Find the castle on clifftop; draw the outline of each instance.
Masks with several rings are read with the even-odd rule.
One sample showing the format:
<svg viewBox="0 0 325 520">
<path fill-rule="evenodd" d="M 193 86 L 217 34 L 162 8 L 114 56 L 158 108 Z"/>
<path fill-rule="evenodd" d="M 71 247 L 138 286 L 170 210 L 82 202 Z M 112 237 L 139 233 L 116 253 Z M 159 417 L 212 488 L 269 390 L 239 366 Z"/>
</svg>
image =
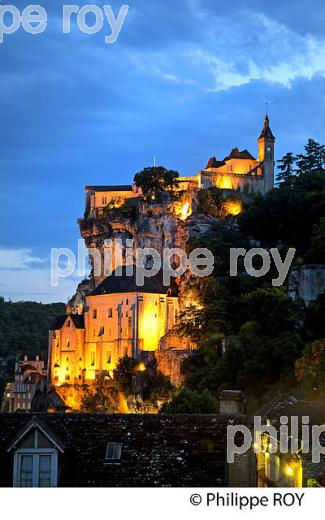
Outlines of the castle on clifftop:
<svg viewBox="0 0 325 520">
<path fill-rule="evenodd" d="M 159 368 L 175 382 L 179 380 L 179 369 L 182 361 L 196 346 L 177 335 L 176 327 L 179 313 L 189 302 L 193 303 L 191 295 L 186 293 L 186 285 L 179 279 L 168 288 L 163 285 L 160 273 L 152 278 L 146 278 L 144 287 L 137 287 L 135 275 L 127 276 L 126 267 L 130 262 L 126 258 L 124 244 L 131 239 L 135 242 L 133 248 L 154 247 L 160 254 L 165 247 L 179 247 L 184 250 L 189 237 L 208 232 L 213 224 L 213 219 L 200 215 L 197 209 L 196 198 L 199 191 L 215 186 L 227 192 L 246 193 L 259 192 L 264 194 L 274 187 L 274 147 L 275 139 L 266 114 L 263 128 L 258 140 L 258 158 L 254 158 L 247 150 L 240 151 L 236 147 L 221 161 L 212 156 L 204 170 L 199 170 L 196 176 L 178 178 L 178 200 L 168 204 L 144 204 L 141 190 L 134 185 L 112 186 L 86 186 L 85 216 L 80 223 L 81 233 L 89 249 L 93 248 L 103 256 L 106 241 L 110 240 L 112 250 L 122 243 L 121 260 L 113 268 L 122 267 L 122 276 L 105 276 L 103 272 L 95 273 L 93 268 L 90 280 L 79 285 L 76 295 L 68 304 L 66 314 L 57 318 L 51 327 L 49 337 L 49 384 L 58 387 L 64 384 L 82 384 L 94 381 L 100 377 L 111 377 L 119 359 L 126 355 L 139 360 L 139 369 L 154 355 L 158 360 Z M 133 218 L 118 211 L 126 201 L 135 205 L 137 216 Z"/>
</svg>

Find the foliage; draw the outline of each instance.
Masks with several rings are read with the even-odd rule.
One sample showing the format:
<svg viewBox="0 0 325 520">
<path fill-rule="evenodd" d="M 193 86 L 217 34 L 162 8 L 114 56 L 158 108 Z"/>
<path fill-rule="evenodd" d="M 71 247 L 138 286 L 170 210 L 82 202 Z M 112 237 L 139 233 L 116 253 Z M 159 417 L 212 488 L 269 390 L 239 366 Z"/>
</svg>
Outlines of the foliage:
<svg viewBox="0 0 325 520">
<path fill-rule="evenodd" d="M 118 408 L 118 393 L 116 389 L 113 385 L 111 381 L 103 378 L 97 380 L 94 385 L 84 385 L 84 391 L 83 396 L 81 402 L 81 411 L 86 412 L 94 413 L 96 412 L 113 413 L 117 412 Z"/>
<path fill-rule="evenodd" d="M 325 338 L 325 322 L 324 318 L 325 314 L 325 294 L 321 294 L 315 301 L 311 302 L 306 311 L 303 330 L 304 334 L 304 339 L 308 341 L 313 341 L 319 339 Z"/>
<path fill-rule="evenodd" d="M 47 357 L 48 343 L 48 331 L 51 324 L 58 315 L 65 313 L 65 305 L 61 303 L 45 304 L 33 302 L 7 302 L 0 296 L 0 356 L 8 356 L 15 355 L 19 353 L 40 354 Z"/>
<path fill-rule="evenodd" d="M 300 177 L 306 174 L 311 174 L 324 171 L 325 165 L 325 146 L 318 143 L 314 139 L 309 139 L 304 147 L 305 153 L 296 155 L 290 152 L 286 154 L 283 158 L 278 161 L 278 169 L 277 180 L 280 184 L 284 184 L 289 187 L 291 185 L 295 175 L 300 176 Z"/>
<path fill-rule="evenodd" d="M 198 199 L 197 212 L 202 214 L 211 216 L 212 217 L 216 217 L 220 216 L 222 208 L 222 203 L 223 199 L 222 190 L 216 187 L 212 187 L 207 189 L 201 190 L 198 193 Z"/>
<path fill-rule="evenodd" d="M 137 201 L 133 199 L 132 200 L 128 199 L 126 199 L 123 205 L 119 208 L 119 212 L 126 218 L 132 220 L 130 221 L 135 221 L 137 217 L 138 213 L 138 208 Z"/>
<path fill-rule="evenodd" d="M 193 356 L 185 361 L 182 368 L 185 377 L 183 389 L 201 393 L 206 389 L 216 399 L 221 389 L 229 387 L 242 389 L 252 401 L 281 382 L 293 384 L 296 367 L 305 360 L 306 386 L 320 385 L 325 368 L 320 346 L 325 339 L 324 315 L 325 311 L 325 295 L 321 296 L 306 309 L 288 299 L 286 287 L 278 288 L 272 286 L 271 279 L 276 278 L 274 268 L 263 278 L 254 278 L 247 275 L 240 260 L 238 264 L 238 277 L 229 277 L 229 248 L 234 247 L 248 249 L 253 246 L 277 247 L 284 258 L 289 247 L 297 248 L 296 262 L 325 262 L 325 172 L 321 163 L 313 156 L 321 153 L 321 148 L 310 142 L 306 146 L 304 164 L 297 170 L 298 159 L 289 153 L 281 163 L 283 175 L 280 186 L 264 195 L 258 194 L 245 201 L 244 211 L 235 222 L 220 220 L 208 234 L 190 241 L 188 245 L 189 252 L 196 247 L 206 247 L 214 253 L 215 269 L 211 277 L 190 281 L 190 291 L 196 294 L 200 306 L 191 306 L 183 312 L 179 327 L 180 333 L 198 342 L 200 347 Z M 317 340 L 321 343 L 312 345 L 316 349 L 317 367 L 313 363 L 313 355 L 302 354 L 306 342 Z M 213 200 L 211 193 L 200 201 L 202 210 L 210 214 Z M 169 407 L 177 406 L 176 395 Z"/>
<path fill-rule="evenodd" d="M 159 202 L 164 191 L 169 190 L 172 192 L 177 187 L 179 174 L 177 171 L 167 169 L 161 166 L 157 167 L 146 167 L 135 175 L 134 180 L 137 187 L 142 189 L 144 199 L 148 202 L 156 201 Z"/>
<path fill-rule="evenodd" d="M 156 360 L 152 359 L 145 364 L 127 356 L 123 356 L 119 361 L 113 375 L 114 385 L 118 391 L 122 392 L 126 398 L 133 397 L 139 398 L 145 405 L 157 407 L 161 401 L 167 401 L 171 396 L 173 391 L 173 387 L 169 379 L 158 370 Z"/>
<path fill-rule="evenodd" d="M 277 161 L 278 165 L 278 169 L 279 171 L 277 175 L 277 179 L 278 183 L 285 183 L 290 186 L 293 177 L 295 174 L 295 163 L 296 159 L 293 153 L 289 152 L 281 159 Z"/>
<path fill-rule="evenodd" d="M 297 381 L 301 383 L 306 390 L 316 396 L 316 391 L 318 397 L 324 397 L 325 393 L 325 337 L 321 340 L 317 340 L 307 345 L 301 357 L 296 360 L 295 369 L 295 374 Z"/>
<path fill-rule="evenodd" d="M 325 213 L 325 171 L 296 175 L 289 186 L 285 183 L 264 195 L 256 195 L 253 200 L 239 217 L 239 223 L 241 232 L 248 236 L 253 237 L 261 243 L 262 247 L 276 247 L 281 243 L 297 249 L 297 255 L 302 261 L 306 260 L 310 261 L 313 253 L 313 249 L 317 243 L 319 230 L 314 228 L 315 225 L 322 225 L 321 220 Z M 325 249 L 322 253 L 318 248 L 319 261 L 325 262 Z"/>
<path fill-rule="evenodd" d="M 182 388 L 174 397 L 172 403 L 165 403 L 159 412 L 164 413 L 181 414 L 188 413 L 207 414 L 214 413 L 218 413 L 219 409 L 218 402 L 207 389 L 204 389 L 202 393 L 195 390 L 191 390 L 187 388 Z"/>
<path fill-rule="evenodd" d="M 325 147 L 312 139 L 308 139 L 308 141 L 304 148 L 305 148 L 305 154 L 299 154 L 296 159 L 297 171 L 299 175 L 324 171 L 325 163 Z"/>
</svg>

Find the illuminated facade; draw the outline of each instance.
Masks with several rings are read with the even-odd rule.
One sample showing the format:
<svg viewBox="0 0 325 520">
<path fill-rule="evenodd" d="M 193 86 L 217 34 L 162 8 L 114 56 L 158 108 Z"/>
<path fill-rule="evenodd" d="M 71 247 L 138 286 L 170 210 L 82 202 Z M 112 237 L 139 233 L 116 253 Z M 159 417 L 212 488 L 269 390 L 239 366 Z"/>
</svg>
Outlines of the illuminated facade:
<svg viewBox="0 0 325 520">
<path fill-rule="evenodd" d="M 143 361 L 158 350 L 160 340 L 176 325 L 178 312 L 178 303 L 177 290 L 163 286 L 160 274 L 146 279 L 143 287 L 137 287 L 135 276 L 127 276 L 126 268 L 122 268 L 122 277 L 114 273 L 108 277 L 92 292 L 85 297 L 83 314 L 72 314 L 68 308 L 67 314 L 58 318 L 51 326 L 49 344 L 49 366 L 50 382 L 55 385 L 82 383 L 95 380 L 98 376 L 111 376 L 119 358 L 126 355 Z"/>
<path fill-rule="evenodd" d="M 268 116 L 266 115 L 263 128 L 258 140 L 258 157 L 256 160 L 247 150 L 239 151 L 238 148 L 234 148 L 229 155 L 222 160 L 218 160 L 214 157 L 210 158 L 204 170 L 199 171 L 198 175 L 199 179 L 199 187 L 204 188 L 215 186 L 221 189 L 232 190 L 248 190 L 248 192 L 256 192 L 265 193 L 274 187 L 274 148 L 275 138 L 271 130 Z"/>
<path fill-rule="evenodd" d="M 240 151 L 235 147 L 228 156 L 221 160 L 211 157 L 204 170 L 199 170 L 197 176 L 179 176 L 178 181 L 178 191 L 194 192 L 199 189 L 203 189 L 211 187 L 217 187 L 224 190 L 246 190 L 250 192 L 259 192 L 264 194 L 274 187 L 274 150 L 275 138 L 271 130 L 268 116 L 266 114 L 263 128 L 257 141 L 258 147 L 257 159 L 247 150 Z M 109 204 L 121 205 L 126 199 L 139 198 L 142 194 L 141 189 L 132 184 L 123 186 L 86 186 L 86 215 L 99 215 L 103 213 L 105 207 Z"/>
</svg>

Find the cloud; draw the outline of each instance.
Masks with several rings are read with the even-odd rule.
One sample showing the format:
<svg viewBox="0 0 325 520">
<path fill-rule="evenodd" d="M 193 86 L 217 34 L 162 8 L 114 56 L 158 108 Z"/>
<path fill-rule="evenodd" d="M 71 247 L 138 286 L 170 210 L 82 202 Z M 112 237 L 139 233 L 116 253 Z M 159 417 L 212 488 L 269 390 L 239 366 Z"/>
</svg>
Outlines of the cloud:
<svg viewBox="0 0 325 520">
<path fill-rule="evenodd" d="M 46 260 L 36 256 L 32 256 L 32 251 L 29 249 L 10 249 L 0 248 L 0 269 L 19 270 L 24 270 L 30 268 L 31 264 L 42 264 L 46 262 Z"/>
<path fill-rule="evenodd" d="M 61 35 L 62 4 L 58 2 L 43 0 L 50 16 L 47 30 L 40 36 L 27 35 L 22 29 L 7 37 L 1 48 L 0 109 L 4 123 L 0 129 L 0 206 L 3 220 L 2 241 L 6 246 L 1 253 L 0 266 L 1 287 L 13 298 L 32 297 L 32 293 L 61 297 L 60 289 L 52 289 L 47 280 L 47 253 L 51 247 L 73 247 L 79 235 L 76 219 L 84 214 L 84 185 L 130 183 L 135 173 L 152 162 L 154 154 L 160 163 L 188 175 L 194 175 L 211 155 L 225 156 L 234 145 L 256 152 L 256 139 L 263 123 L 265 101 L 269 101 L 272 128 L 276 136 L 276 155 L 278 159 L 288 151 L 299 152 L 309 136 L 324 143 L 325 93 L 325 38 L 323 25 L 325 1 L 315 0 L 311 9 L 310 0 L 276 0 L 267 3 L 256 0 L 168 0 L 159 3 L 146 0 L 129 0 L 130 9 L 116 45 L 105 45 L 103 32 L 96 36 L 81 34 L 74 23 L 71 35 Z M 62 300 L 75 291 L 74 281 L 63 280 Z"/>
<path fill-rule="evenodd" d="M 49 269 L 25 269 L 23 270 L 0 270 L 0 295 L 13 301 L 40 301 L 44 303 L 61 302 L 67 302 L 75 292 L 76 288 L 76 281 L 71 278 L 61 279 L 58 287 L 53 288 L 51 285 Z"/>
<path fill-rule="evenodd" d="M 229 21 L 221 17 L 207 18 L 208 14 L 200 13 L 201 18 L 204 19 L 205 38 L 194 45 L 192 41 L 180 48 L 176 46 L 173 53 L 165 54 L 160 50 L 143 53 L 133 53 L 133 63 L 140 72 L 147 75 L 155 75 L 163 80 L 169 80 L 179 84 L 190 85 L 195 88 L 213 92 L 218 92 L 241 86 L 254 81 L 261 81 L 280 85 L 290 89 L 296 80 L 302 78 L 310 81 L 316 75 L 325 76 L 325 39 L 311 34 L 301 34 L 265 15 L 246 11 L 239 20 L 233 20 L 231 25 L 232 29 L 229 33 Z"/>
</svg>

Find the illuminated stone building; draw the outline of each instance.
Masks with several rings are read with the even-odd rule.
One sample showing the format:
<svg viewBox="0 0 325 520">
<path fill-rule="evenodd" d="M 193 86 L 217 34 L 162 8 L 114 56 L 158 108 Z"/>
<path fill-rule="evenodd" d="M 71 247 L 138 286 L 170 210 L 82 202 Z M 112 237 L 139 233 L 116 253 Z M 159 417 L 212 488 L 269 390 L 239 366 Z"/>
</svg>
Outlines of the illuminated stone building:
<svg viewBox="0 0 325 520">
<path fill-rule="evenodd" d="M 188 237 L 208 232 L 214 220 L 197 213 L 199 191 L 214 186 L 226 191 L 223 206 L 226 215 L 237 215 L 241 210 L 241 200 L 228 198 L 228 191 L 259 192 L 264 193 L 274 187 L 274 146 L 275 140 L 266 115 L 263 128 L 258 140 L 258 159 L 254 158 L 247 150 L 239 151 L 236 147 L 222 162 L 212 157 L 205 168 L 192 177 L 179 177 L 177 190 L 181 192 L 177 198 L 170 198 L 166 192 L 166 202 L 148 204 L 143 202 L 141 189 L 134 184 L 114 186 L 87 186 L 84 218 L 80 220 L 80 230 L 89 252 L 92 268 L 90 281 L 80 285 L 65 314 L 57 319 L 50 329 L 49 354 L 49 373 L 50 383 L 56 385 L 81 383 L 95 380 L 99 376 L 111 376 L 119 358 L 128 355 L 142 362 L 146 357 L 155 355 L 160 369 L 177 384 L 180 380 L 180 367 L 183 360 L 195 346 L 178 337 L 175 328 L 178 313 L 185 305 L 184 293 L 178 295 L 178 287 L 164 287 L 160 274 L 152 278 L 145 278 L 145 287 L 137 287 L 135 275 L 126 276 L 126 268 L 136 261 L 136 249 L 153 248 L 161 257 L 166 248 L 179 248 L 185 252 Z M 112 263 L 111 268 L 114 272 L 123 265 L 122 276 L 108 275 L 103 268 L 107 250 L 111 251 Z M 136 216 L 132 218 L 128 212 L 121 211 L 126 202 L 134 207 Z M 94 267 L 95 255 L 101 259 L 99 273 Z M 132 240 L 131 248 L 126 244 Z"/>
<path fill-rule="evenodd" d="M 126 355 L 144 361 L 158 350 L 160 340 L 176 325 L 178 310 L 177 286 L 164 287 L 161 274 L 145 279 L 143 287 L 137 287 L 134 269 L 132 276 L 127 276 L 126 268 L 122 268 L 122 277 L 115 273 L 108 277 L 94 290 L 85 297 L 83 314 L 72 314 L 68 305 L 68 312 L 56 320 L 50 328 L 50 365 L 49 369 L 51 382 L 56 385 L 82 383 L 95 380 L 99 375 L 110 376 L 116 366 L 118 359 Z"/>
<path fill-rule="evenodd" d="M 264 125 L 261 133 L 258 139 L 258 157 L 256 160 L 248 150 L 239 151 L 238 148 L 234 148 L 229 155 L 222 160 L 218 160 L 214 157 L 210 158 L 204 170 L 199 171 L 198 176 L 199 180 L 198 183 L 201 188 L 207 188 L 212 186 L 216 186 L 222 189 L 233 190 L 237 189 L 263 193 L 265 193 L 274 187 L 274 148 L 275 138 L 271 130 L 267 114 L 264 120 Z"/>
<path fill-rule="evenodd" d="M 274 188 L 274 150 L 275 138 L 272 132 L 268 115 L 266 115 L 261 133 L 257 141 L 258 145 L 257 159 L 246 149 L 240 152 L 238 148 L 233 148 L 229 155 L 219 161 L 214 156 L 210 158 L 204 170 L 199 170 L 197 176 L 180 176 L 178 180 L 178 191 L 194 191 L 198 189 L 203 189 L 215 186 L 227 190 L 236 190 L 265 193 Z M 113 200 L 117 205 L 128 199 L 141 197 L 141 190 L 133 184 L 121 186 L 86 186 L 86 214 L 100 214 L 107 205 Z"/>
</svg>

